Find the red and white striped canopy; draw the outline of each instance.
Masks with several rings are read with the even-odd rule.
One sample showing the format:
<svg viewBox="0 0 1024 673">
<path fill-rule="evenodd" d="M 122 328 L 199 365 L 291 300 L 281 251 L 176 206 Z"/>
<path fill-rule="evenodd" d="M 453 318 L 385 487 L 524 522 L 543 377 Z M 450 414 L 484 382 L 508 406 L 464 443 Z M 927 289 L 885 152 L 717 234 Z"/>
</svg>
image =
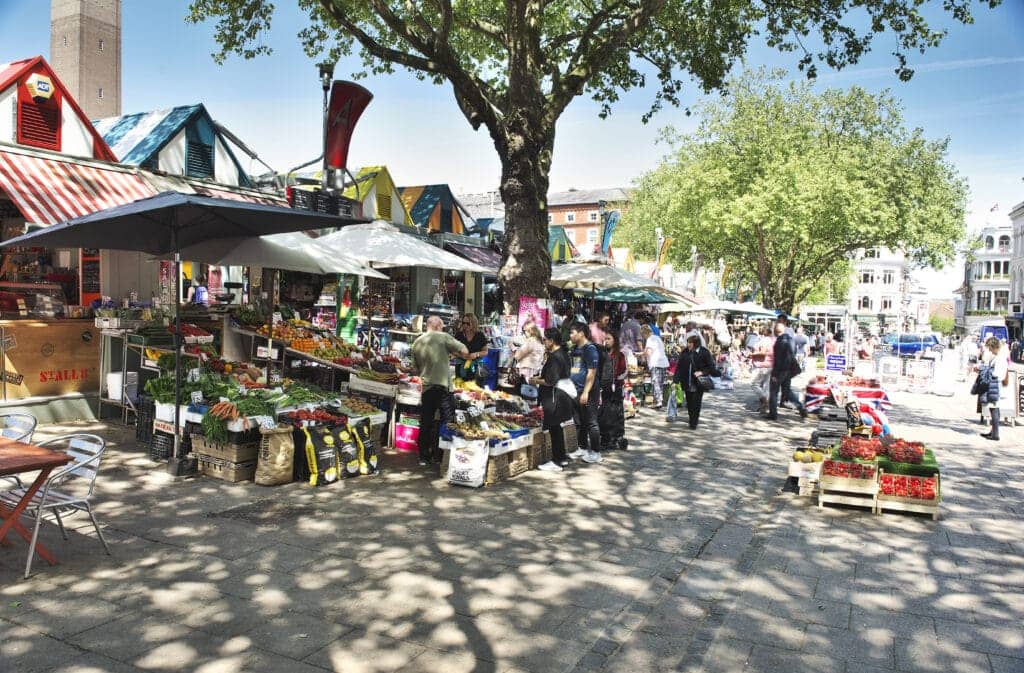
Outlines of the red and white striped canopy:
<svg viewBox="0 0 1024 673">
<path fill-rule="evenodd" d="M 84 215 L 152 196 L 158 192 L 131 170 L 102 166 L 95 163 L 41 157 L 0 149 L 0 187 L 16 204 L 27 222 L 42 225 L 50 225 Z"/>
</svg>

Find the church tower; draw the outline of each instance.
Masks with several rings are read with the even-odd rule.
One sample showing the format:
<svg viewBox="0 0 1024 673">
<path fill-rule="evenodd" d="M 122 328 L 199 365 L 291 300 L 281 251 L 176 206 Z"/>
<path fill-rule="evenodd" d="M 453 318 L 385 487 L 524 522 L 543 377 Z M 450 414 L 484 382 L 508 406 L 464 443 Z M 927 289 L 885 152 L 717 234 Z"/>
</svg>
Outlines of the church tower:
<svg viewBox="0 0 1024 673">
<path fill-rule="evenodd" d="M 93 120 L 121 115 L 121 0 L 51 0 L 51 46 L 49 63 L 88 117 Z"/>
</svg>

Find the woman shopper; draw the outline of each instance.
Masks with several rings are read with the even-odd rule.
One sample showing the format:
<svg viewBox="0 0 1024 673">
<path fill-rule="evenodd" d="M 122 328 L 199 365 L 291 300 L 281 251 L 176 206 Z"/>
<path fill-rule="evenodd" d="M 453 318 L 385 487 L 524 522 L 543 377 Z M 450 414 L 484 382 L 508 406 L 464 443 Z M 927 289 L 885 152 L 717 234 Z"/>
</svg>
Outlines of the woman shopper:
<svg viewBox="0 0 1024 673">
<path fill-rule="evenodd" d="M 696 430 L 699 420 L 704 392 L 699 379 L 703 376 L 721 376 L 708 349 L 701 345 L 699 336 L 694 334 L 687 337 L 686 348 L 680 355 L 673 381 L 681 387 L 685 400 L 690 428 Z"/>
<path fill-rule="evenodd" d="M 614 449 L 627 449 L 627 443 L 624 436 L 623 386 L 627 371 L 626 359 L 619 342 L 619 332 L 612 329 L 606 332 L 604 344 L 604 355 L 607 360 L 608 378 L 601 371 L 601 406 L 599 417 L 602 451 Z"/>
<path fill-rule="evenodd" d="M 1003 352 L 1001 341 L 995 337 L 990 337 L 985 342 L 985 347 L 992 355 L 991 362 L 987 365 L 990 369 L 987 390 L 982 392 L 982 398 L 988 405 L 991 421 L 991 432 L 980 434 L 984 438 L 995 441 L 999 441 L 999 431 L 1000 413 L 999 404 L 1001 387 L 1008 385 L 1008 358 L 1007 353 Z"/>
<path fill-rule="evenodd" d="M 516 369 L 520 376 L 527 381 L 540 373 L 544 361 L 545 347 L 542 333 L 534 322 L 524 326 L 525 342 L 515 353 Z"/>
<path fill-rule="evenodd" d="M 654 334 L 649 324 L 641 327 L 641 337 L 645 344 L 644 352 L 648 368 L 651 374 L 652 390 L 654 402 L 654 410 L 661 410 L 663 406 L 663 392 L 665 372 L 669 364 L 662 339 Z"/>
<path fill-rule="evenodd" d="M 575 390 L 570 379 L 570 366 L 568 356 L 561 342 L 561 331 L 556 328 L 548 328 L 544 335 L 547 354 L 540 376 L 532 378 L 531 382 L 538 386 L 540 402 L 544 413 L 543 428 L 550 433 L 552 448 L 552 460 L 538 466 L 538 470 L 559 471 L 569 462 L 566 453 L 562 423 L 573 420 L 573 399 L 565 390 Z"/>
</svg>

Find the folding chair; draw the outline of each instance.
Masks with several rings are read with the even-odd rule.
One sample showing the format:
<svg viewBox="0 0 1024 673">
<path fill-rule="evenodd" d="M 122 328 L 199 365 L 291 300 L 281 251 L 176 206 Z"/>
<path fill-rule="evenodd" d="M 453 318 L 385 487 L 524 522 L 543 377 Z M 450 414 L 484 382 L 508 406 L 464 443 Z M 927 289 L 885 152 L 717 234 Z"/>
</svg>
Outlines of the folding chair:
<svg viewBox="0 0 1024 673">
<path fill-rule="evenodd" d="M 0 415 L 0 436 L 5 438 L 30 444 L 37 424 L 37 418 L 28 414 L 13 413 Z M 22 483 L 16 475 L 1 477 L 0 478 L 8 482 L 13 486 L 22 487 Z"/>
<path fill-rule="evenodd" d="M 49 440 L 37 445 L 65 451 L 73 459 L 71 463 L 52 474 L 43 486 L 33 497 L 23 514 L 36 519 L 24 575 L 27 580 L 30 573 L 42 516 L 48 510 L 53 513 L 64 539 L 68 539 L 61 517 L 61 512 L 84 511 L 88 514 L 106 553 L 111 554 L 90 505 L 100 462 L 106 447 L 105 440 L 93 434 L 73 434 Z M 0 494 L 0 501 L 13 508 L 27 491 L 23 486 Z M 85 493 L 74 493 L 57 488 L 76 480 L 88 485 L 80 487 Z"/>
</svg>

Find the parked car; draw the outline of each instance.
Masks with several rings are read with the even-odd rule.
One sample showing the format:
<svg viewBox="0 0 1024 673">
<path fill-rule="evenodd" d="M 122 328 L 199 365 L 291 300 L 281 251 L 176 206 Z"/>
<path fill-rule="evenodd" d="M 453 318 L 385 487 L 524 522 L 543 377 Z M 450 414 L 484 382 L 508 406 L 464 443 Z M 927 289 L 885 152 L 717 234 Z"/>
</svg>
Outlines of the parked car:
<svg viewBox="0 0 1024 673">
<path fill-rule="evenodd" d="M 944 347 L 933 333 L 904 333 L 887 335 L 882 342 L 889 347 L 888 349 L 892 354 L 903 356 L 915 355 L 919 353 L 941 353 Z"/>
</svg>

